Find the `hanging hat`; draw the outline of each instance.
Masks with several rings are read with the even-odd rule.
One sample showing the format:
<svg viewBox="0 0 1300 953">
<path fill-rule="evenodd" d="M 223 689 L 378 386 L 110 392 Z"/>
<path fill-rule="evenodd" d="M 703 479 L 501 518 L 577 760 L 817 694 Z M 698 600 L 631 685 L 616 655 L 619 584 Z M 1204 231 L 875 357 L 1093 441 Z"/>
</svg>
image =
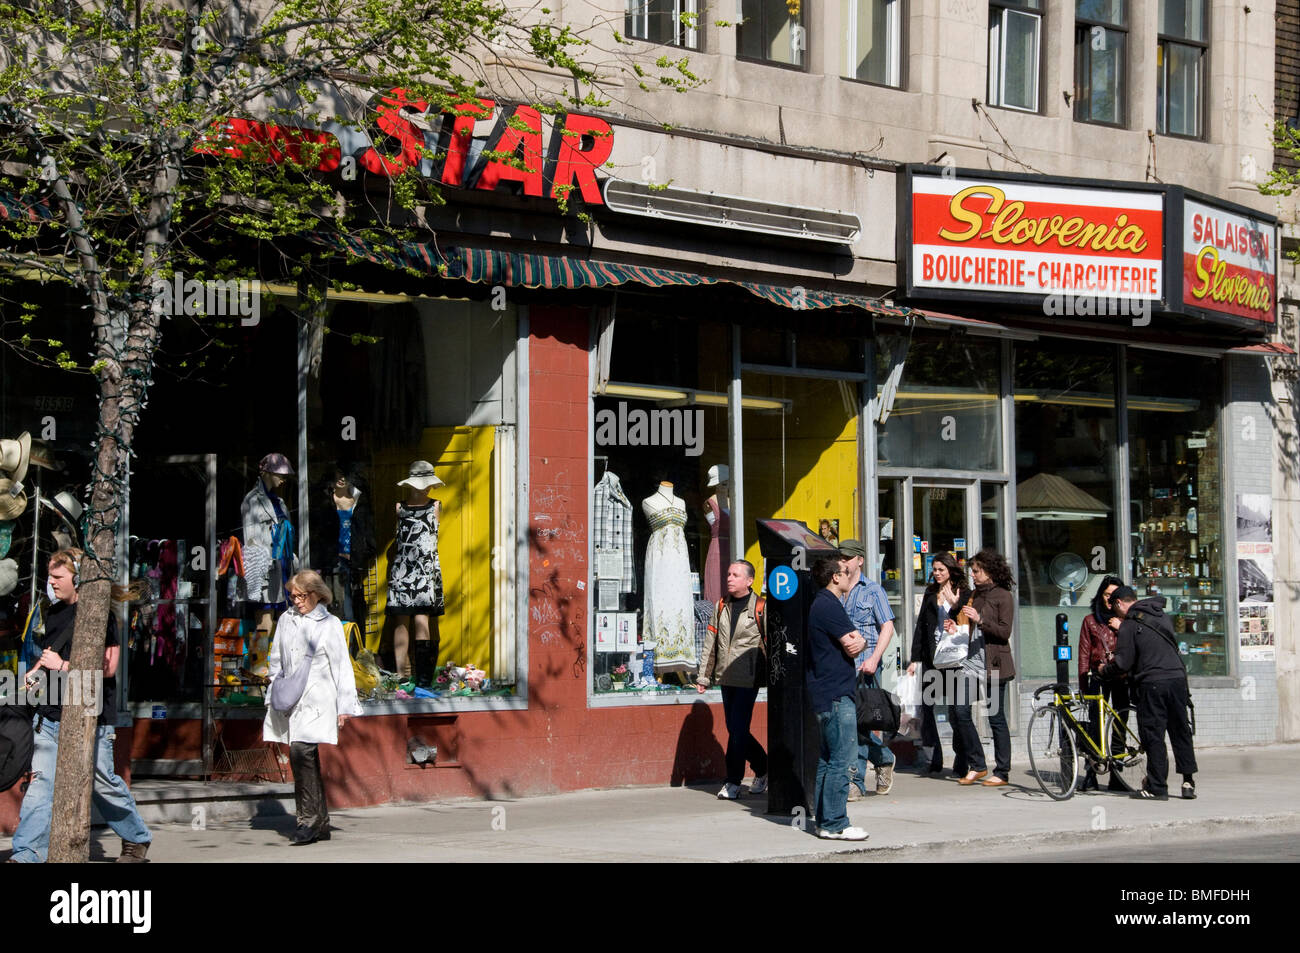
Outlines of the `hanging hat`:
<svg viewBox="0 0 1300 953">
<path fill-rule="evenodd" d="M 10 439 L 0 440 L 0 470 L 7 471 L 14 483 L 22 484 L 26 476 L 29 464 L 32 440 L 29 432 L 24 432 L 16 440 Z"/>
<path fill-rule="evenodd" d="M 53 501 L 69 516 L 74 524 L 79 521 L 84 511 L 84 507 L 75 497 L 71 492 L 64 490 L 56 494 Z"/>
<path fill-rule="evenodd" d="M 53 451 L 47 442 L 42 440 L 32 440 L 29 461 L 29 465 L 53 471 L 60 471 L 64 467 L 55 459 Z"/>
<path fill-rule="evenodd" d="M 24 513 L 28 504 L 27 495 L 19 488 L 15 494 L 16 482 L 0 477 L 0 520 L 9 520 L 16 519 Z"/>
<path fill-rule="evenodd" d="M 18 564 L 14 559 L 0 559 L 0 597 L 9 595 L 17 589 L 19 579 L 18 572 Z"/>
<path fill-rule="evenodd" d="M 709 467 L 707 487 L 713 487 L 725 483 L 729 483 L 729 466 L 720 464 Z"/>
<path fill-rule="evenodd" d="M 12 520 L 0 521 L 0 558 L 7 556 L 10 550 L 14 529 L 17 523 Z"/>
<path fill-rule="evenodd" d="M 294 476 L 295 474 L 288 460 L 282 453 L 270 453 L 262 458 L 259 464 L 259 471 L 288 476 Z"/>
<path fill-rule="evenodd" d="M 434 486 L 442 486 L 446 484 L 436 476 L 433 465 L 426 461 L 415 461 L 410 467 L 408 478 L 398 482 L 397 486 L 408 486 L 418 490 L 426 490 Z"/>
</svg>

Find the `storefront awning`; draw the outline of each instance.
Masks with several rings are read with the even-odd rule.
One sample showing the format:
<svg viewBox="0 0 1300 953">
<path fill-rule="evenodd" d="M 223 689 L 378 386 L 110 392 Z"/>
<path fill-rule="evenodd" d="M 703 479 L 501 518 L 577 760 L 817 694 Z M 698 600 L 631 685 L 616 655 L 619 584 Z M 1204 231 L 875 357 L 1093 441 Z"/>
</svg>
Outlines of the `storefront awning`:
<svg viewBox="0 0 1300 953">
<path fill-rule="evenodd" d="M 341 250 L 354 257 L 396 268 L 410 268 L 447 278 L 510 287 L 557 289 L 606 288 L 632 283 L 653 287 L 735 284 L 774 304 L 797 310 L 818 310 L 837 307 L 855 307 L 878 316 L 904 317 L 917 313 L 912 309 L 881 304 L 878 300 L 864 296 L 711 277 L 691 272 L 561 256 L 552 256 L 451 246 L 441 250 L 428 243 L 407 243 L 399 249 L 379 247 L 355 237 L 316 232 L 312 237 L 316 242 Z"/>
<path fill-rule="evenodd" d="M 1295 355 L 1297 352 L 1289 346 L 1280 342 L 1268 342 L 1239 347 L 1230 349 L 1228 353 L 1233 354 L 1268 356 Z"/>
</svg>

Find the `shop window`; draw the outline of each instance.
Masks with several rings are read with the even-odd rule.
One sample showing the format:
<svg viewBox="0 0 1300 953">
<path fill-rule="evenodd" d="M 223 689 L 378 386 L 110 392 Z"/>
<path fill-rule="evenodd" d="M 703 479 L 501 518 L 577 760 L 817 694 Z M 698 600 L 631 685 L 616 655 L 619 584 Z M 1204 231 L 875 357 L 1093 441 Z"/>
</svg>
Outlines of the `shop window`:
<svg viewBox="0 0 1300 953">
<path fill-rule="evenodd" d="M 742 21 L 738 26 L 738 54 L 740 58 L 788 66 L 800 69 L 804 68 L 807 49 L 807 37 L 801 4 L 790 0 L 741 0 Z"/>
<path fill-rule="evenodd" d="M 1001 470 L 1000 348 L 995 342 L 976 341 L 958 333 L 885 335 L 877 340 L 876 380 L 878 397 L 894 386 L 892 408 L 885 423 L 878 426 L 878 457 L 881 467 L 959 470 Z"/>
<path fill-rule="evenodd" d="M 1208 31 L 1205 0 L 1159 0 L 1159 34 L 1157 46 L 1157 133 L 1195 138 L 1203 137 L 1205 66 L 1208 53 Z"/>
<path fill-rule="evenodd" d="M 594 696 L 632 702 L 655 698 L 692 697 L 709 616 L 723 592 L 726 569 L 730 561 L 731 462 L 728 455 L 727 390 L 731 373 L 730 325 L 643 315 L 625 308 L 601 327 L 597 362 L 608 369 L 608 379 L 598 380 L 593 398 L 593 426 L 591 687 Z"/>
<path fill-rule="evenodd" d="M 652 42 L 698 49 L 697 0 L 626 0 L 625 29 L 627 36 Z"/>
<path fill-rule="evenodd" d="M 842 372 L 862 376 L 865 365 L 863 341 L 868 331 L 866 323 L 851 314 L 833 314 L 818 326 L 833 328 L 832 332 L 804 330 L 795 331 L 747 326 L 741 337 L 741 360 L 753 369 L 781 368 L 790 370 Z"/>
<path fill-rule="evenodd" d="M 1018 3 L 1013 0 L 999 0 L 990 4 L 988 50 L 988 105 L 1038 112 L 1040 42 L 1042 23 L 1041 0 L 1026 0 Z"/>
<path fill-rule="evenodd" d="M 841 21 L 844 31 L 844 76 L 884 86 L 899 87 L 901 82 L 902 16 L 902 0 L 841 0 Z"/>
<path fill-rule="evenodd" d="M 1016 348 L 1014 371 L 1016 454 L 1016 533 L 1018 548 L 1019 666 L 1030 677 L 1051 677 L 1056 670 L 1052 652 L 1055 615 L 1066 613 L 1074 642 L 1097 585 L 1105 574 L 1120 575 L 1116 497 L 1115 447 L 1118 443 L 1114 349 L 1071 342 L 1045 342 Z"/>
<path fill-rule="evenodd" d="M 334 592 L 331 611 L 356 625 L 358 637 L 374 650 L 382 676 L 366 701 L 375 706 L 413 696 L 418 700 L 511 694 L 516 679 L 513 578 L 516 404 L 514 369 L 516 325 L 513 311 L 495 312 L 484 302 L 424 299 L 389 306 L 342 301 L 332 305 L 319 336 L 320 364 L 306 382 L 310 437 L 308 473 L 302 476 L 308 500 L 305 549 Z"/>
<path fill-rule="evenodd" d="M 1190 675 L 1228 675 L 1223 535 L 1221 472 L 1221 437 L 1218 424 L 1221 365 L 1216 359 L 1160 354 L 1133 349 L 1129 358 L 1128 400 L 1131 515 L 1132 581 L 1140 597 L 1163 595 Z"/>
<path fill-rule="evenodd" d="M 1125 99 L 1127 95 L 1127 0 L 1076 0 L 1074 117 L 1078 121 L 1123 126 L 1126 120 Z"/>
</svg>

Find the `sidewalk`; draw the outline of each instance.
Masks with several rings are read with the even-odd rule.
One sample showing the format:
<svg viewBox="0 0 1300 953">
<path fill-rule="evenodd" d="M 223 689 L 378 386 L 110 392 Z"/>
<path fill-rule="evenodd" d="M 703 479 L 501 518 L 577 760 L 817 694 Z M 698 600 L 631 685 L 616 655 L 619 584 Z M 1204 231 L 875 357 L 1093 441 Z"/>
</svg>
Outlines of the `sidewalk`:
<svg viewBox="0 0 1300 953">
<path fill-rule="evenodd" d="M 1128 843 L 1156 843 L 1184 838 L 1300 830 L 1300 804 L 1294 794 L 1300 774 L 1300 744 L 1198 750 L 1198 800 L 1138 803 L 1121 794 L 1091 793 L 1056 803 L 1041 793 L 1023 762 L 1014 763 L 1010 789 L 961 788 L 952 778 L 925 778 L 900 770 L 891 794 L 849 804 L 850 819 L 872 835 L 864 844 L 823 841 L 791 825 L 791 818 L 765 815 L 766 796 L 725 803 L 715 798 L 718 785 L 601 790 L 505 801 L 466 800 L 332 812 L 332 840 L 297 849 L 286 846 L 294 823 L 279 801 L 265 815 L 248 820 L 209 820 L 201 830 L 184 823 L 157 826 L 149 860 L 156 862 L 255 863 L 278 862 L 557 862 L 818 860 L 837 854 L 864 852 L 869 860 L 975 859 L 981 851 L 1012 852 L 1069 840 L 1123 836 Z M 96 831 L 91 859 L 114 858 L 118 852 L 118 840 L 106 831 Z M 8 852 L 9 838 L 0 838 L 0 853 Z"/>
</svg>

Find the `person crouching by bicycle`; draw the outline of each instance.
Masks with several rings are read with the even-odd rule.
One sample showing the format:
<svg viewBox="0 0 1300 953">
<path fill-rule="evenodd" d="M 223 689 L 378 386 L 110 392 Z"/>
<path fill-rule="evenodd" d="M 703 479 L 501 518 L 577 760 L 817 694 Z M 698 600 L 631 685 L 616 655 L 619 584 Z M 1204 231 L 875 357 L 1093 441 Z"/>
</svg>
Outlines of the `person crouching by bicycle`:
<svg viewBox="0 0 1300 953">
<path fill-rule="evenodd" d="M 1181 796 L 1188 799 L 1196 797 L 1194 775 L 1197 770 L 1188 711 L 1191 702 L 1185 667 L 1179 654 L 1173 627 L 1164 611 L 1165 599 L 1159 595 L 1140 600 L 1132 588 L 1126 586 L 1115 589 L 1111 603 L 1123 621 L 1119 628 L 1113 661 L 1101 668 L 1103 680 L 1127 671 L 1137 696 L 1138 731 L 1147 756 L 1147 775 L 1142 788 L 1133 792 L 1132 798 L 1144 800 L 1168 800 L 1168 766 L 1165 743 L 1166 731 L 1174 751 L 1176 769 L 1182 776 Z"/>
<path fill-rule="evenodd" d="M 1078 672 L 1080 691 L 1086 695 L 1102 695 L 1107 703 L 1124 717 L 1125 709 L 1131 704 L 1128 680 L 1123 676 L 1103 678 L 1100 673 L 1101 668 L 1113 659 L 1122 620 L 1112 607 L 1113 592 L 1126 584 L 1118 576 L 1107 575 L 1101 581 L 1092 600 L 1091 611 L 1081 624 L 1078 655 Z M 1100 706 L 1094 702 L 1089 705 L 1090 733 L 1094 742 L 1101 746 L 1101 717 Z M 1090 762 L 1080 791 L 1097 790 L 1100 785 L 1093 767 Z M 1107 785 L 1107 791 L 1125 791 L 1123 783 L 1112 772 Z"/>
</svg>

